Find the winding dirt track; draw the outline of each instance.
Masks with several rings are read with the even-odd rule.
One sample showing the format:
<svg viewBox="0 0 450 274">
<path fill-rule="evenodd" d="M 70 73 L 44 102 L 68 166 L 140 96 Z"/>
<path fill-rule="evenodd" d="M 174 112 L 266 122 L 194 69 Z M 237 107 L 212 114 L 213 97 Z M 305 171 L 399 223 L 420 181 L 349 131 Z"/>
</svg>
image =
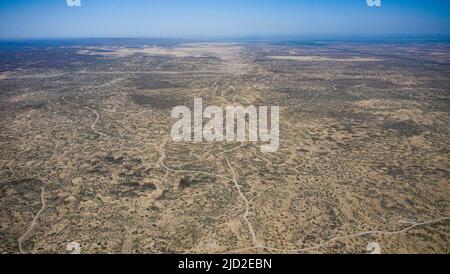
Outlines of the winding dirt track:
<svg viewBox="0 0 450 274">
<path fill-rule="evenodd" d="M 411 224 L 412 225 L 400 230 L 390 231 L 378 231 L 378 230 L 362 232 L 344 236 L 340 236 L 334 237 L 322 243 L 309 247 L 299 249 L 289 250 L 264 246 L 244 248 L 235 250 L 229 253 L 237 253 L 251 250 L 255 248 L 262 248 L 271 251 L 289 253 L 299 253 L 306 252 L 324 247 L 336 241 L 349 239 L 362 236 L 377 234 L 382 234 L 390 236 L 398 234 L 404 233 L 416 227 L 442 222 L 450 219 L 450 217 L 444 217 L 424 222 Z"/>
<path fill-rule="evenodd" d="M 36 224 L 37 220 L 39 216 L 45 208 L 45 190 L 43 186 L 41 189 L 41 200 L 42 206 L 33 219 L 29 227 L 25 233 L 18 239 L 19 249 L 22 254 L 25 254 L 24 250 L 23 252 L 22 243 L 25 238 L 26 238 L 33 229 Z"/>
<path fill-rule="evenodd" d="M 232 166 L 227 156 L 225 158 L 230 169 L 232 173 L 233 178 L 233 182 L 239 194 L 239 195 L 244 202 L 245 204 L 245 211 L 242 216 L 248 227 L 249 232 L 252 238 L 255 247 L 259 247 L 261 246 L 256 238 L 253 226 L 249 220 L 248 217 L 250 213 L 250 204 L 248 200 L 241 190 L 241 186 L 238 183 L 237 178 L 237 174 L 233 167 Z"/>
<path fill-rule="evenodd" d="M 183 173 L 193 173 L 204 174 L 227 180 L 233 182 L 237 190 L 240 197 L 245 202 L 245 212 L 241 215 L 247 226 L 254 245 L 253 246 L 230 251 L 227 253 L 236 253 L 254 250 L 257 249 L 263 249 L 270 251 L 288 253 L 302 253 L 321 248 L 340 240 L 344 240 L 368 235 L 381 234 L 390 236 L 404 233 L 417 227 L 442 222 L 450 219 L 450 217 L 443 217 L 423 222 L 408 222 L 412 225 L 402 229 L 391 231 L 383 231 L 377 230 L 361 232 L 349 235 L 334 237 L 322 243 L 319 243 L 313 246 L 289 250 L 291 249 L 276 248 L 263 245 L 257 240 L 253 226 L 248 217 L 250 213 L 250 203 L 241 190 L 241 187 L 238 182 L 238 176 L 231 163 L 228 157 L 224 156 L 231 173 L 232 173 L 232 179 L 224 176 L 201 171 L 189 170 L 183 170 L 171 169 L 164 164 L 165 154 L 164 147 L 168 140 L 166 137 L 158 148 L 161 154 L 160 158 L 156 164 L 169 171 Z"/>
<path fill-rule="evenodd" d="M 96 115 L 96 119 L 95 120 L 92 124 L 91 126 L 91 130 L 95 132 L 97 134 L 101 136 L 106 138 L 111 139 L 112 137 L 102 132 L 97 130 L 96 126 L 97 124 L 100 120 L 100 116 L 98 112 L 94 109 L 87 107 L 84 108 L 91 110 Z"/>
</svg>

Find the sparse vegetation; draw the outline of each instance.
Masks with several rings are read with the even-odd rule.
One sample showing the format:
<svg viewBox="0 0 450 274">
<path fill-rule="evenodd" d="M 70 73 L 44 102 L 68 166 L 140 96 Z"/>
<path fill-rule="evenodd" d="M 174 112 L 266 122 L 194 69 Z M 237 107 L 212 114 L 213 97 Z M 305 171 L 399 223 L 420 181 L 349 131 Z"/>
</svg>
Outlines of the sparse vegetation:
<svg viewBox="0 0 450 274">
<path fill-rule="evenodd" d="M 297 43 L 180 44 L 176 41 L 155 47 L 133 47 L 125 40 L 107 46 L 85 46 L 0 52 L 0 221 L 0 253 L 19 253 L 17 240 L 25 231 L 40 207 L 40 189 L 45 186 L 46 204 L 32 232 L 23 239 L 23 250 L 35 253 L 64 253 L 68 241 L 80 242 L 85 253 L 125 252 L 169 253 L 194 252 L 289 252 L 310 247 L 334 238 L 370 230 L 395 231 L 409 227 L 404 221 L 424 222 L 449 215 L 449 133 L 450 48 L 448 44 L 420 43 L 385 44 Z M 190 105 L 194 97 L 202 97 L 205 105 L 280 105 L 281 148 L 276 153 L 263 154 L 256 143 L 175 143 L 170 140 L 171 108 L 179 104 Z M 365 235 L 361 237 L 339 238 L 308 252 L 363 253 L 369 241 L 379 242 L 385 252 L 426 252 L 449 253 L 449 219 L 416 227 L 408 233 Z"/>
</svg>

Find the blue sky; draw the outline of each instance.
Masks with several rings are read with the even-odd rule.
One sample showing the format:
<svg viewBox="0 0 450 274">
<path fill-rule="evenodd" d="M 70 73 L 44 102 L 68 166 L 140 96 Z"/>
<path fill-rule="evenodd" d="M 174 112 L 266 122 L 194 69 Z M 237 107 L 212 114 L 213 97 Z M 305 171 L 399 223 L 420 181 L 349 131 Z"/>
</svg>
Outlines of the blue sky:
<svg viewBox="0 0 450 274">
<path fill-rule="evenodd" d="M 225 37 L 287 35 L 320 35 L 324 36 L 379 35 L 433 35 L 450 33 L 450 0 L 382 0 L 382 7 L 369 8 L 364 0 L 210 0 L 81 0 L 82 6 L 72 8 L 68 7 L 65 0 L 0 0 L 0 38 L 57 38 L 80 37 Z"/>
</svg>

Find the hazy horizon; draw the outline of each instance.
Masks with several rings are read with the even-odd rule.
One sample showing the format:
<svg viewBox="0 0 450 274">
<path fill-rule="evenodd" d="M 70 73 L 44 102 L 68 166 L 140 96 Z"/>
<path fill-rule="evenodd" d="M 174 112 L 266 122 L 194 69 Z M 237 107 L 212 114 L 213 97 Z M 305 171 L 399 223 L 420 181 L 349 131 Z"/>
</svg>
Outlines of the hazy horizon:
<svg viewBox="0 0 450 274">
<path fill-rule="evenodd" d="M 55 39 L 78 38 L 206 38 L 273 37 L 344 37 L 423 36 L 448 36 L 450 32 L 450 3 L 446 1 L 403 0 L 381 1 L 381 7 L 369 7 L 365 0 L 333 1 L 329 0 L 319 1 L 232 0 L 228 1 L 180 0 L 129 1 L 111 0 L 106 1 L 94 0 L 81 0 L 81 7 L 69 7 L 65 0 L 44 0 L 40 1 L 24 0 L 5 0 L 0 3 L 0 39 L 29 39 L 50 38 Z"/>
</svg>

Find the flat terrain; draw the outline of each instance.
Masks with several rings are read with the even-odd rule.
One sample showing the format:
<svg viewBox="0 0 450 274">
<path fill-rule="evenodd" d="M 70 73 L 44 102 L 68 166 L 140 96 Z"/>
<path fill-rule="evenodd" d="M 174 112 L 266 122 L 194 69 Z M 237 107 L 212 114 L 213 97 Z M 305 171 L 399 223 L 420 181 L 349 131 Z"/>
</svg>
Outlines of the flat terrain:
<svg viewBox="0 0 450 274">
<path fill-rule="evenodd" d="M 2 45 L 0 54 L 0 253 L 65 253 L 68 242 L 79 242 L 83 253 L 363 253 L 370 242 L 379 243 L 382 253 L 450 253 L 450 161 L 450 44 L 434 42 L 370 43 L 331 42 L 323 43 L 217 43 L 105 41 L 101 43 L 18 47 Z M 193 108 L 193 97 L 202 97 L 204 105 L 280 105 L 280 149 L 274 153 L 261 153 L 259 143 L 175 143 L 170 138 L 172 106 L 183 105 Z"/>
</svg>

